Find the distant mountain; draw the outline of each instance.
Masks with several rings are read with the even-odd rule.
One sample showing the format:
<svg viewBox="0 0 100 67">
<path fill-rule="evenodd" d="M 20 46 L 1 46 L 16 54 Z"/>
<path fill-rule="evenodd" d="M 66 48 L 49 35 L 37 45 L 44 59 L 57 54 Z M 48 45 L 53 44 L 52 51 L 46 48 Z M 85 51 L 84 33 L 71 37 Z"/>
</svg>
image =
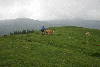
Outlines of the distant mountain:
<svg viewBox="0 0 100 67">
<path fill-rule="evenodd" d="M 71 20 L 65 19 L 67 20 L 61 20 L 47 21 L 41 21 L 28 18 L 15 18 L 17 19 L 12 19 L 0 20 L 0 36 L 7 35 L 9 35 L 11 31 L 11 33 L 12 33 L 17 30 L 17 31 L 28 30 L 26 29 L 32 30 L 36 30 L 34 31 L 39 30 L 43 27 L 41 26 L 45 26 L 45 28 L 54 27 L 69 26 L 74 26 L 87 28 L 94 29 L 99 29 L 100 31 L 100 26 L 99 28 L 100 24 L 100 21 L 96 20 L 85 20 L 77 19 Z"/>
<path fill-rule="evenodd" d="M 7 35 L 9 35 L 11 31 L 11 33 L 12 33 L 17 30 L 17 31 L 28 30 L 26 29 L 33 30 L 33 28 L 36 32 L 36 30 L 40 30 L 44 24 L 45 28 L 50 26 L 53 25 L 49 23 L 49 24 L 45 22 L 37 20 L 26 18 L 18 18 L 16 19 L 12 19 L 4 20 L 0 20 L 0 36 Z"/>
<path fill-rule="evenodd" d="M 94 29 L 99 29 L 100 31 L 100 26 L 99 28 L 100 24 L 100 20 L 88 20 L 76 19 L 72 20 L 66 19 L 65 20 L 61 20 L 49 21 L 45 21 L 52 24 L 58 24 L 62 26 L 74 26 L 87 28 Z"/>
</svg>

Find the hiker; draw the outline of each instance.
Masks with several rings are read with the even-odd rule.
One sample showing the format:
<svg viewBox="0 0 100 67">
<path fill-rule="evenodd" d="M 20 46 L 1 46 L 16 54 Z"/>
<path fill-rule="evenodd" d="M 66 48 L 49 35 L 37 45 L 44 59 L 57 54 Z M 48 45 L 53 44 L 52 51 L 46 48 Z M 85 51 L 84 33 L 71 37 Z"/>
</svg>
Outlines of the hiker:
<svg viewBox="0 0 100 67">
<path fill-rule="evenodd" d="M 41 30 L 42 32 L 42 36 L 44 31 L 45 30 L 44 25 Z"/>
<path fill-rule="evenodd" d="M 45 33 L 43 33 L 43 38 L 45 35 Z"/>
</svg>

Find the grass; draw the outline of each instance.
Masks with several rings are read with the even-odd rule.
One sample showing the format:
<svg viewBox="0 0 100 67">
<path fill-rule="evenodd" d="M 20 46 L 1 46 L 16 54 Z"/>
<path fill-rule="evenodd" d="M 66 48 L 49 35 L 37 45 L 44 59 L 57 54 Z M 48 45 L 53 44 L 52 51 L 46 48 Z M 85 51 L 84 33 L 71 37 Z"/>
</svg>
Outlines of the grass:
<svg viewBox="0 0 100 67">
<path fill-rule="evenodd" d="M 0 67 L 99 67 L 100 65 L 100 30 L 86 28 L 71 26 L 65 26 L 61 27 L 52 27 L 48 28 L 51 29 L 55 31 L 55 33 L 48 36 L 47 34 L 43 37 L 42 33 L 43 32 L 39 31 L 35 33 L 32 33 L 19 35 L 9 35 L 4 37 L 0 36 Z M 90 32 L 90 35 L 85 35 L 86 32 Z"/>
</svg>

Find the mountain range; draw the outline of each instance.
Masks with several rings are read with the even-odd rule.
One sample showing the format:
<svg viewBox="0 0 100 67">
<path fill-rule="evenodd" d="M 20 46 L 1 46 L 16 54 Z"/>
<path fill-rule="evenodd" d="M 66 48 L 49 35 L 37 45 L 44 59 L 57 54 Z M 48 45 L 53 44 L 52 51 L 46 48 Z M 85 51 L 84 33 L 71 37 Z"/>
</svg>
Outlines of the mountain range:
<svg viewBox="0 0 100 67">
<path fill-rule="evenodd" d="M 100 21 L 98 20 L 83 20 L 79 19 L 69 20 L 70 19 L 62 20 L 57 20 L 45 21 L 41 21 L 28 18 L 18 18 L 14 19 L 10 19 L 0 20 L 0 36 L 7 35 L 9 35 L 11 33 L 9 32 L 14 33 L 14 31 L 18 30 L 17 31 L 27 30 L 27 29 L 36 31 L 37 30 L 41 30 L 42 26 L 46 27 L 44 28 L 54 27 L 69 26 L 74 26 L 88 28 L 92 29 L 96 29 L 100 30 L 100 26 L 99 28 L 100 24 Z"/>
</svg>

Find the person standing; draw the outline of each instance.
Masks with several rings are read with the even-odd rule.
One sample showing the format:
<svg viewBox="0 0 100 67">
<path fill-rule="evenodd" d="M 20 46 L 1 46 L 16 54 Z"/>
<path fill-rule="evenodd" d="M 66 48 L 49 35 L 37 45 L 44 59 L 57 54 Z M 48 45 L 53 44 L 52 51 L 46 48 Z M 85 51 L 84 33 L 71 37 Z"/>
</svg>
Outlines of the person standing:
<svg viewBox="0 0 100 67">
<path fill-rule="evenodd" d="M 44 25 L 41 30 L 42 32 L 42 36 L 44 31 L 45 30 Z"/>
</svg>

